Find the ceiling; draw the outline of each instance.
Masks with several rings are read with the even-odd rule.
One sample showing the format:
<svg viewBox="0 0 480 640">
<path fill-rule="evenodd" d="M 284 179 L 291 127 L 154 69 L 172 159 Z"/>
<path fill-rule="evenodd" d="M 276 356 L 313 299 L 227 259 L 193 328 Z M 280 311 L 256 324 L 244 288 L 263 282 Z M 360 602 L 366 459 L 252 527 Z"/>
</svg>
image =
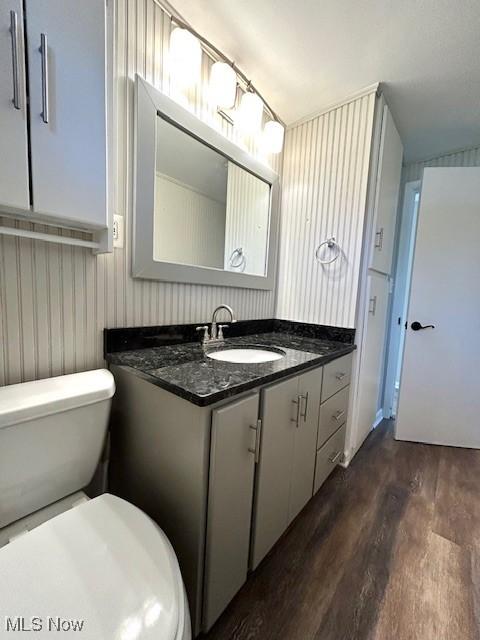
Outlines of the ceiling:
<svg viewBox="0 0 480 640">
<path fill-rule="evenodd" d="M 368 85 L 381 81 L 405 146 L 406 161 L 414 161 L 480 143 L 480 0 L 171 0 L 175 7 L 191 25 L 234 60 L 259 89 L 274 109 L 288 124 L 347 98 Z"/>
</svg>

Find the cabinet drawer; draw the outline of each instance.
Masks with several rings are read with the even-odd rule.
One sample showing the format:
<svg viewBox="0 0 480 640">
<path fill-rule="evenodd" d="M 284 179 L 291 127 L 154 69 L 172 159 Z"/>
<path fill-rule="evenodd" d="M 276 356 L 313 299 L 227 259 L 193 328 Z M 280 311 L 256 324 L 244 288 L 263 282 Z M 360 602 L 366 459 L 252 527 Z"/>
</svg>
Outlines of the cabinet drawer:
<svg viewBox="0 0 480 640">
<path fill-rule="evenodd" d="M 347 354 L 347 355 L 337 359 L 324 366 L 324 370 L 321 401 L 323 402 L 336 393 L 341 389 L 350 383 L 352 360 L 352 354 Z"/>
<path fill-rule="evenodd" d="M 346 422 L 348 409 L 349 385 L 331 397 L 321 405 L 318 428 L 317 443 L 317 449 L 321 447 L 326 440 L 342 425 Z"/>
<path fill-rule="evenodd" d="M 330 438 L 317 453 L 316 458 L 316 464 L 314 486 L 314 495 L 339 462 L 340 462 L 344 449 L 346 425 L 342 425 Z"/>
</svg>

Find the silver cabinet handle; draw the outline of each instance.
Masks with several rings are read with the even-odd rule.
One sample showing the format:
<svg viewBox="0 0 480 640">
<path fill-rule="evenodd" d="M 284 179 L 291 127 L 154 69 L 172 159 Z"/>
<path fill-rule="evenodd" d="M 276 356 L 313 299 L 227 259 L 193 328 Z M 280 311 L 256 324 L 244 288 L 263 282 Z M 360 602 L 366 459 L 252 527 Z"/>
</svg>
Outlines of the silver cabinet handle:
<svg viewBox="0 0 480 640">
<path fill-rule="evenodd" d="M 251 429 L 255 431 L 255 446 L 253 449 L 249 447 L 248 451 L 254 455 L 255 464 L 259 462 L 260 452 L 261 432 L 262 422 L 259 418 L 256 425 L 249 425 Z"/>
<path fill-rule="evenodd" d="M 12 56 L 13 78 L 13 102 L 15 109 L 20 109 L 20 87 L 18 55 L 18 17 L 16 11 L 10 10 L 10 27 L 12 46 Z"/>
<path fill-rule="evenodd" d="M 309 392 L 308 392 L 304 395 L 299 395 L 299 405 L 303 399 L 305 401 L 304 408 L 303 412 L 302 412 L 300 407 L 300 417 L 304 419 L 303 420 L 305 423 L 307 418 L 308 404 L 309 396 Z"/>
<path fill-rule="evenodd" d="M 376 311 L 377 297 L 378 296 L 373 296 L 369 301 L 369 313 L 375 316 Z"/>
<path fill-rule="evenodd" d="M 338 411 L 334 414 L 333 415 L 334 420 L 339 421 L 345 414 L 345 410 L 342 410 Z"/>
<path fill-rule="evenodd" d="M 346 373 L 344 372 L 337 372 L 335 376 L 336 379 L 340 381 L 343 380 L 344 377 L 345 379 Z"/>
<path fill-rule="evenodd" d="M 379 249 L 381 251 L 383 247 L 384 228 L 382 226 L 375 234 L 375 248 Z"/>
<path fill-rule="evenodd" d="M 332 453 L 332 454 L 328 459 L 330 463 L 334 464 L 339 458 L 340 457 L 342 452 L 340 451 Z"/>
<path fill-rule="evenodd" d="M 44 123 L 48 124 L 49 120 L 49 99 L 48 95 L 49 91 L 48 72 L 48 50 L 47 35 L 41 32 L 41 42 L 39 50 L 41 54 L 42 83 L 42 119 Z"/>
<path fill-rule="evenodd" d="M 300 401 L 301 397 L 299 394 L 296 399 L 292 399 L 292 404 L 296 406 L 296 415 L 293 419 L 292 417 L 290 421 L 295 423 L 297 428 L 299 428 L 300 407 Z"/>
</svg>

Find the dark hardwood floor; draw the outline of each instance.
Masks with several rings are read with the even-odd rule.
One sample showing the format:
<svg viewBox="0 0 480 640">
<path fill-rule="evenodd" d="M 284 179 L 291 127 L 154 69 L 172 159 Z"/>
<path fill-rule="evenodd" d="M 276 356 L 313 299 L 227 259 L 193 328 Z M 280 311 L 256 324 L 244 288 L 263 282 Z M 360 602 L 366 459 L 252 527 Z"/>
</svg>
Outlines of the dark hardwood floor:
<svg viewBox="0 0 480 640">
<path fill-rule="evenodd" d="M 205 638 L 216 640 L 480 640 L 480 451 L 397 442 L 393 439 L 391 423 L 386 422 L 370 435 L 348 469 L 337 469 L 250 578 Z"/>
</svg>

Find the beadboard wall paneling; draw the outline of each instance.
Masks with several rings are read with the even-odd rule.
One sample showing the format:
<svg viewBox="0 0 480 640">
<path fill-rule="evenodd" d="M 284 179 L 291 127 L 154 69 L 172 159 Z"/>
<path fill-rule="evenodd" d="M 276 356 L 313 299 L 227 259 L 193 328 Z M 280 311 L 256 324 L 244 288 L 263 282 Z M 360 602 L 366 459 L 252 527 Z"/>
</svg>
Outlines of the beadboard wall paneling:
<svg viewBox="0 0 480 640">
<path fill-rule="evenodd" d="M 422 162 L 405 164 L 403 170 L 402 180 L 404 185 L 407 182 L 422 179 L 424 167 L 450 167 L 455 166 L 464 167 L 473 166 L 480 166 L 480 146 L 445 154 Z"/>
<path fill-rule="evenodd" d="M 224 261 L 226 269 L 264 276 L 267 256 L 267 244 L 269 225 L 269 213 L 270 190 L 266 183 L 229 161 L 228 170 L 228 178 L 225 235 L 225 250 Z M 235 265 L 241 263 L 237 255 L 231 256 L 238 247 L 243 249 L 244 262 L 238 267 L 231 266 L 230 258 Z"/>
<path fill-rule="evenodd" d="M 95 257 L 90 250 L 4 236 L 0 240 L 0 385 L 73 372 L 102 366 L 102 331 L 104 327 L 120 327 L 208 321 L 215 306 L 223 302 L 231 304 L 240 319 L 273 317 L 275 292 L 146 281 L 132 279 L 130 246 L 132 201 L 133 143 L 133 103 L 134 77 L 136 72 L 165 93 L 173 95 L 165 62 L 172 22 L 153 0 L 115 0 L 116 75 L 115 80 L 115 149 L 116 181 L 113 207 L 115 213 L 125 216 L 126 241 L 124 249 L 115 249 L 113 253 Z M 233 128 L 217 115 L 205 99 L 210 61 L 204 54 L 201 85 L 189 92 L 185 102 L 199 117 L 220 128 L 229 137 L 239 143 Z M 14 222 L 28 229 L 45 230 L 41 225 Z M 278 172 L 281 162 L 281 155 L 272 158 L 271 165 Z M 246 145 L 255 156 L 261 156 L 251 140 Z M 65 230 L 58 234 L 70 235 Z"/>
<path fill-rule="evenodd" d="M 282 215 L 279 283 L 276 317 L 288 320 L 353 328 L 357 295 L 374 114 L 375 96 L 374 92 L 287 130 L 284 152 L 284 163 L 282 177 Z M 321 265 L 315 258 L 316 246 L 331 236 L 335 237 L 342 250 L 342 256 L 331 265 Z M 328 258 L 331 254 L 326 250 L 322 257 Z"/>
<path fill-rule="evenodd" d="M 157 260 L 218 268 L 222 269 L 224 264 L 225 234 L 225 216 L 226 204 L 197 191 L 168 177 L 157 174 L 154 233 L 154 255 Z"/>
</svg>

